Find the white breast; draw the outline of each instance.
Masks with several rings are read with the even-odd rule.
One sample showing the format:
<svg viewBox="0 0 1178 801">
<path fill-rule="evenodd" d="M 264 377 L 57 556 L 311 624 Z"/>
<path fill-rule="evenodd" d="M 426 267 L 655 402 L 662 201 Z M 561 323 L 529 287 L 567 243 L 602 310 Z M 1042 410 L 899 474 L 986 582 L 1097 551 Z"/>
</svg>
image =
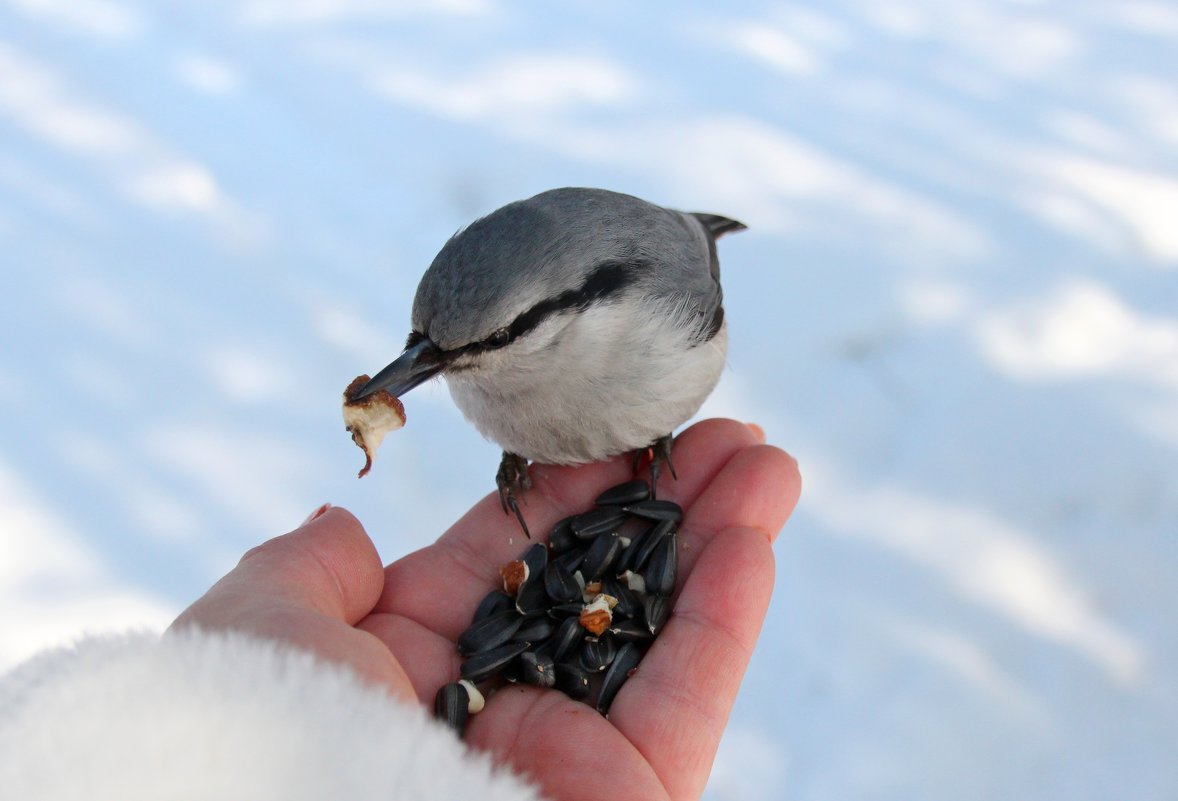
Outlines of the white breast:
<svg viewBox="0 0 1178 801">
<path fill-rule="evenodd" d="M 488 438 L 507 451 L 541 463 L 572 464 L 595 461 L 647 446 L 693 416 L 718 382 L 726 359 L 727 332 L 725 326 L 708 342 L 689 346 L 693 333 L 677 309 L 649 304 L 635 309 L 618 302 L 560 318 L 545 329 L 500 351 L 488 354 L 483 368 L 447 374 L 451 394 L 463 414 Z"/>
</svg>

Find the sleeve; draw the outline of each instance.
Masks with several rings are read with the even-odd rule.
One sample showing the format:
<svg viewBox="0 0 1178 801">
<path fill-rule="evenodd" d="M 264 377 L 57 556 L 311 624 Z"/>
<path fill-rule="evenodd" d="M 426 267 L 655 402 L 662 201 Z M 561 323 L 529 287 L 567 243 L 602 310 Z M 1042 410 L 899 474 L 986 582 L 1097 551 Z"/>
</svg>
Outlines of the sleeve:
<svg viewBox="0 0 1178 801">
<path fill-rule="evenodd" d="M 235 633 L 191 631 L 163 636 L 140 634 L 88 638 L 72 648 L 42 653 L 0 679 L 0 783 L 5 797 L 48 799 L 236 799 L 293 801 L 403 799 L 541 801 L 537 790 L 465 745 L 417 706 L 399 702 L 381 690 L 364 684 L 350 671 L 284 645 Z"/>
</svg>

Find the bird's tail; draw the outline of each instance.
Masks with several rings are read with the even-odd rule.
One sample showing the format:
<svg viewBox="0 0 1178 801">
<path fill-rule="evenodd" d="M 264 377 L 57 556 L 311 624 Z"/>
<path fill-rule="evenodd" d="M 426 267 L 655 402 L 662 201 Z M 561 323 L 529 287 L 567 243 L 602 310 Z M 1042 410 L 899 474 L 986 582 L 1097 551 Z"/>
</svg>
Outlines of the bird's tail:
<svg viewBox="0 0 1178 801">
<path fill-rule="evenodd" d="M 748 227 L 740 222 L 730 218 L 715 214 L 691 212 L 691 216 L 699 220 L 715 239 L 725 234 L 744 230 Z"/>
</svg>

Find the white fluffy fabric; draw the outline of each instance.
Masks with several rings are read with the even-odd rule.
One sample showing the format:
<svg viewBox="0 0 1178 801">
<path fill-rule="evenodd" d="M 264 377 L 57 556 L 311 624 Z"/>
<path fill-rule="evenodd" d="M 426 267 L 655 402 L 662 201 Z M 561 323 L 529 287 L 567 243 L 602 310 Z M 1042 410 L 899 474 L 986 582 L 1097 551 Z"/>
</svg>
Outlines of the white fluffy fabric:
<svg viewBox="0 0 1178 801">
<path fill-rule="evenodd" d="M 406 799 L 540 801 L 539 793 L 519 778 L 493 766 L 487 756 L 471 751 L 417 706 L 394 701 L 384 692 L 364 684 L 351 672 L 284 645 L 232 633 L 193 632 L 163 637 L 141 634 L 87 639 L 74 647 L 40 654 L 0 680 L 0 797 L 16 799 L 120 799 L 124 801 L 172 799 L 326 800 Z"/>
</svg>

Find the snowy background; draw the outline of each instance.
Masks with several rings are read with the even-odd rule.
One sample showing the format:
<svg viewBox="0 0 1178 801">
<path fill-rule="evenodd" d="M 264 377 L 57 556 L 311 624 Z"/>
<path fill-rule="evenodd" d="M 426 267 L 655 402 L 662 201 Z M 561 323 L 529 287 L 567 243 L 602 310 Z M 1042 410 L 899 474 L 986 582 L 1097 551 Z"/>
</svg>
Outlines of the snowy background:
<svg viewBox="0 0 1178 801">
<path fill-rule="evenodd" d="M 293 527 L 324 500 L 352 508 L 390 560 L 429 541 L 489 488 L 499 453 L 462 421 L 441 384 L 411 394 L 409 426 L 389 442 L 371 477 L 356 482 L 360 456 L 342 430 L 337 396 L 352 376 L 379 368 L 400 350 L 417 277 L 453 230 L 504 203 L 559 185 L 605 186 L 678 207 L 731 214 L 751 229 L 721 242 L 731 335 L 730 369 L 704 412 L 757 421 L 800 460 L 806 481 L 802 504 L 778 546 L 779 581 L 768 622 L 709 786 L 709 799 L 1000 799 L 1154 801 L 1178 798 L 1178 72 L 1178 6 L 1168 0 L 838 0 L 795 4 L 565 3 L 447 0 L 426 5 L 372 0 L 264 0 L 150 3 L 131 0 L 2 0 L 0 33 L 0 667 L 87 630 L 164 624 L 258 541 Z"/>
</svg>

